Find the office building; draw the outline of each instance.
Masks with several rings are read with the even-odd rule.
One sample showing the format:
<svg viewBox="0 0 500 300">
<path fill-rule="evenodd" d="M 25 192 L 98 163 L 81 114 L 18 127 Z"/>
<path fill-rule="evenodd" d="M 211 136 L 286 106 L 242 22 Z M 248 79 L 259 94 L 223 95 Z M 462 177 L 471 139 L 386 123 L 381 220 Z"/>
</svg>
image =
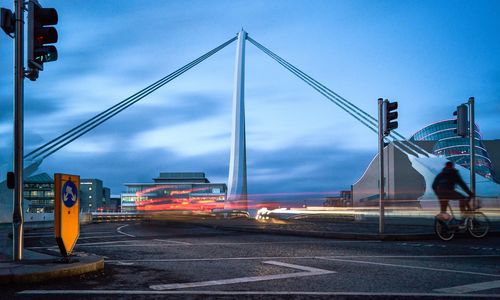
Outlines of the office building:
<svg viewBox="0 0 500 300">
<path fill-rule="evenodd" d="M 80 207 L 81 211 L 86 212 L 93 212 L 101 209 L 107 206 L 107 204 L 110 200 L 110 192 L 109 188 L 103 187 L 103 183 L 102 180 L 96 179 L 80 179 Z"/>
<path fill-rule="evenodd" d="M 428 125 L 417 132 L 409 139 L 412 141 L 431 141 L 435 142 L 432 148 L 432 153 L 438 156 L 443 156 L 461 166 L 470 169 L 470 141 L 469 137 L 462 138 L 455 133 L 456 125 L 453 120 L 445 120 Z M 475 129 L 475 169 L 477 173 L 487 178 L 500 182 L 495 173 L 490 156 L 483 142 L 478 126 L 476 124 Z"/>
<path fill-rule="evenodd" d="M 153 179 L 153 183 L 126 183 L 126 192 L 121 195 L 121 211 L 159 211 L 174 210 L 205 211 L 217 208 L 223 208 L 226 197 L 227 187 L 225 183 L 210 183 L 203 172 L 161 172 L 159 177 Z"/>
<path fill-rule="evenodd" d="M 42 173 L 30 177 L 24 180 L 24 197 L 26 209 L 26 212 L 33 213 L 52 213 L 54 210 L 54 181 L 52 177 L 46 173 Z"/>
</svg>

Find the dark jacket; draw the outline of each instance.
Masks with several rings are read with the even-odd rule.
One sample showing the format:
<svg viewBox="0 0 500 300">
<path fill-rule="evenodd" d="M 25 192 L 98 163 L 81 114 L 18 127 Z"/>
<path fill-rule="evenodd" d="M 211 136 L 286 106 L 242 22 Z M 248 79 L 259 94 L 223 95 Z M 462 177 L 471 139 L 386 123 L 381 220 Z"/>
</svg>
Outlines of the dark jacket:
<svg viewBox="0 0 500 300">
<path fill-rule="evenodd" d="M 440 197 L 448 195 L 454 198 L 458 193 L 455 192 L 455 186 L 458 184 L 469 196 L 473 195 L 461 177 L 457 169 L 451 168 L 444 168 L 436 177 L 433 182 L 432 187 L 436 194 Z"/>
</svg>

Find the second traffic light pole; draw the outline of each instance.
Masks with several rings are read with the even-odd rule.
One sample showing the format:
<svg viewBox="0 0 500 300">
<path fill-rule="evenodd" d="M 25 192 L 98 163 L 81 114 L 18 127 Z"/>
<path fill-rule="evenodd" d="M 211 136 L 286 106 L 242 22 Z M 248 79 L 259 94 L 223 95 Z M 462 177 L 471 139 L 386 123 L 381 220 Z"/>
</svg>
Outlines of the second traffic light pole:
<svg viewBox="0 0 500 300">
<path fill-rule="evenodd" d="M 476 181 L 475 174 L 476 176 L 475 169 L 475 122 L 474 101 L 474 97 L 470 97 L 468 102 L 469 106 L 469 128 L 470 150 L 470 189 L 473 195 L 473 206 L 475 210 L 476 204 Z"/>
<path fill-rule="evenodd" d="M 384 234 L 384 198 L 385 194 L 384 189 L 384 152 L 384 137 L 383 128 L 384 116 L 383 107 L 384 101 L 381 97 L 378 100 L 378 135 L 379 157 L 379 234 Z"/>
<path fill-rule="evenodd" d="M 16 262 L 22 260 L 23 254 L 23 212 L 22 208 L 23 196 L 23 145 L 24 115 L 23 111 L 24 97 L 24 46 L 24 0 L 14 0 L 15 12 L 15 37 L 14 42 L 15 54 L 14 77 L 15 81 L 14 86 L 14 150 L 13 148 L 15 182 L 13 200 L 13 258 Z"/>
</svg>

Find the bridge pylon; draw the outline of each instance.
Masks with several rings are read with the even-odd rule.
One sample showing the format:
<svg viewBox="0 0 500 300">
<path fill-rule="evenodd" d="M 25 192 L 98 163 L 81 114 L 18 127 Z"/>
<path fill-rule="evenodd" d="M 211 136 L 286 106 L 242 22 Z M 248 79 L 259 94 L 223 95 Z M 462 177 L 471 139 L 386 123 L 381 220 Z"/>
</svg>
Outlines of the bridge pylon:
<svg viewBox="0 0 500 300">
<path fill-rule="evenodd" d="M 238 35 L 235 66 L 233 100 L 232 127 L 231 149 L 230 156 L 227 197 L 225 207 L 227 209 L 248 210 L 247 195 L 247 179 L 246 156 L 245 110 L 244 103 L 245 45 L 247 34 L 242 28 Z"/>
</svg>

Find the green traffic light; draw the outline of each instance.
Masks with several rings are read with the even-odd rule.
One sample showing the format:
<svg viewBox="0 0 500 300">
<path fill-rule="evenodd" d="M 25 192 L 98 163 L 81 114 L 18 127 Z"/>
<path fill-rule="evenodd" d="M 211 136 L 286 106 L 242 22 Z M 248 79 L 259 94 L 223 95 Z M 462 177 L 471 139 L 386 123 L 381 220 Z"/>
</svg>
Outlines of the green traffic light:
<svg viewBox="0 0 500 300">
<path fill-rule="evenodd" d="M 35 51 L 35 60 L 39 63 L 43 63 L 47 62 L 56 61 L 58 58 L 58 54 L 57 50 L 55 46 L 46 46 L 42 47 L 38 47 Z"/>
</svg>

